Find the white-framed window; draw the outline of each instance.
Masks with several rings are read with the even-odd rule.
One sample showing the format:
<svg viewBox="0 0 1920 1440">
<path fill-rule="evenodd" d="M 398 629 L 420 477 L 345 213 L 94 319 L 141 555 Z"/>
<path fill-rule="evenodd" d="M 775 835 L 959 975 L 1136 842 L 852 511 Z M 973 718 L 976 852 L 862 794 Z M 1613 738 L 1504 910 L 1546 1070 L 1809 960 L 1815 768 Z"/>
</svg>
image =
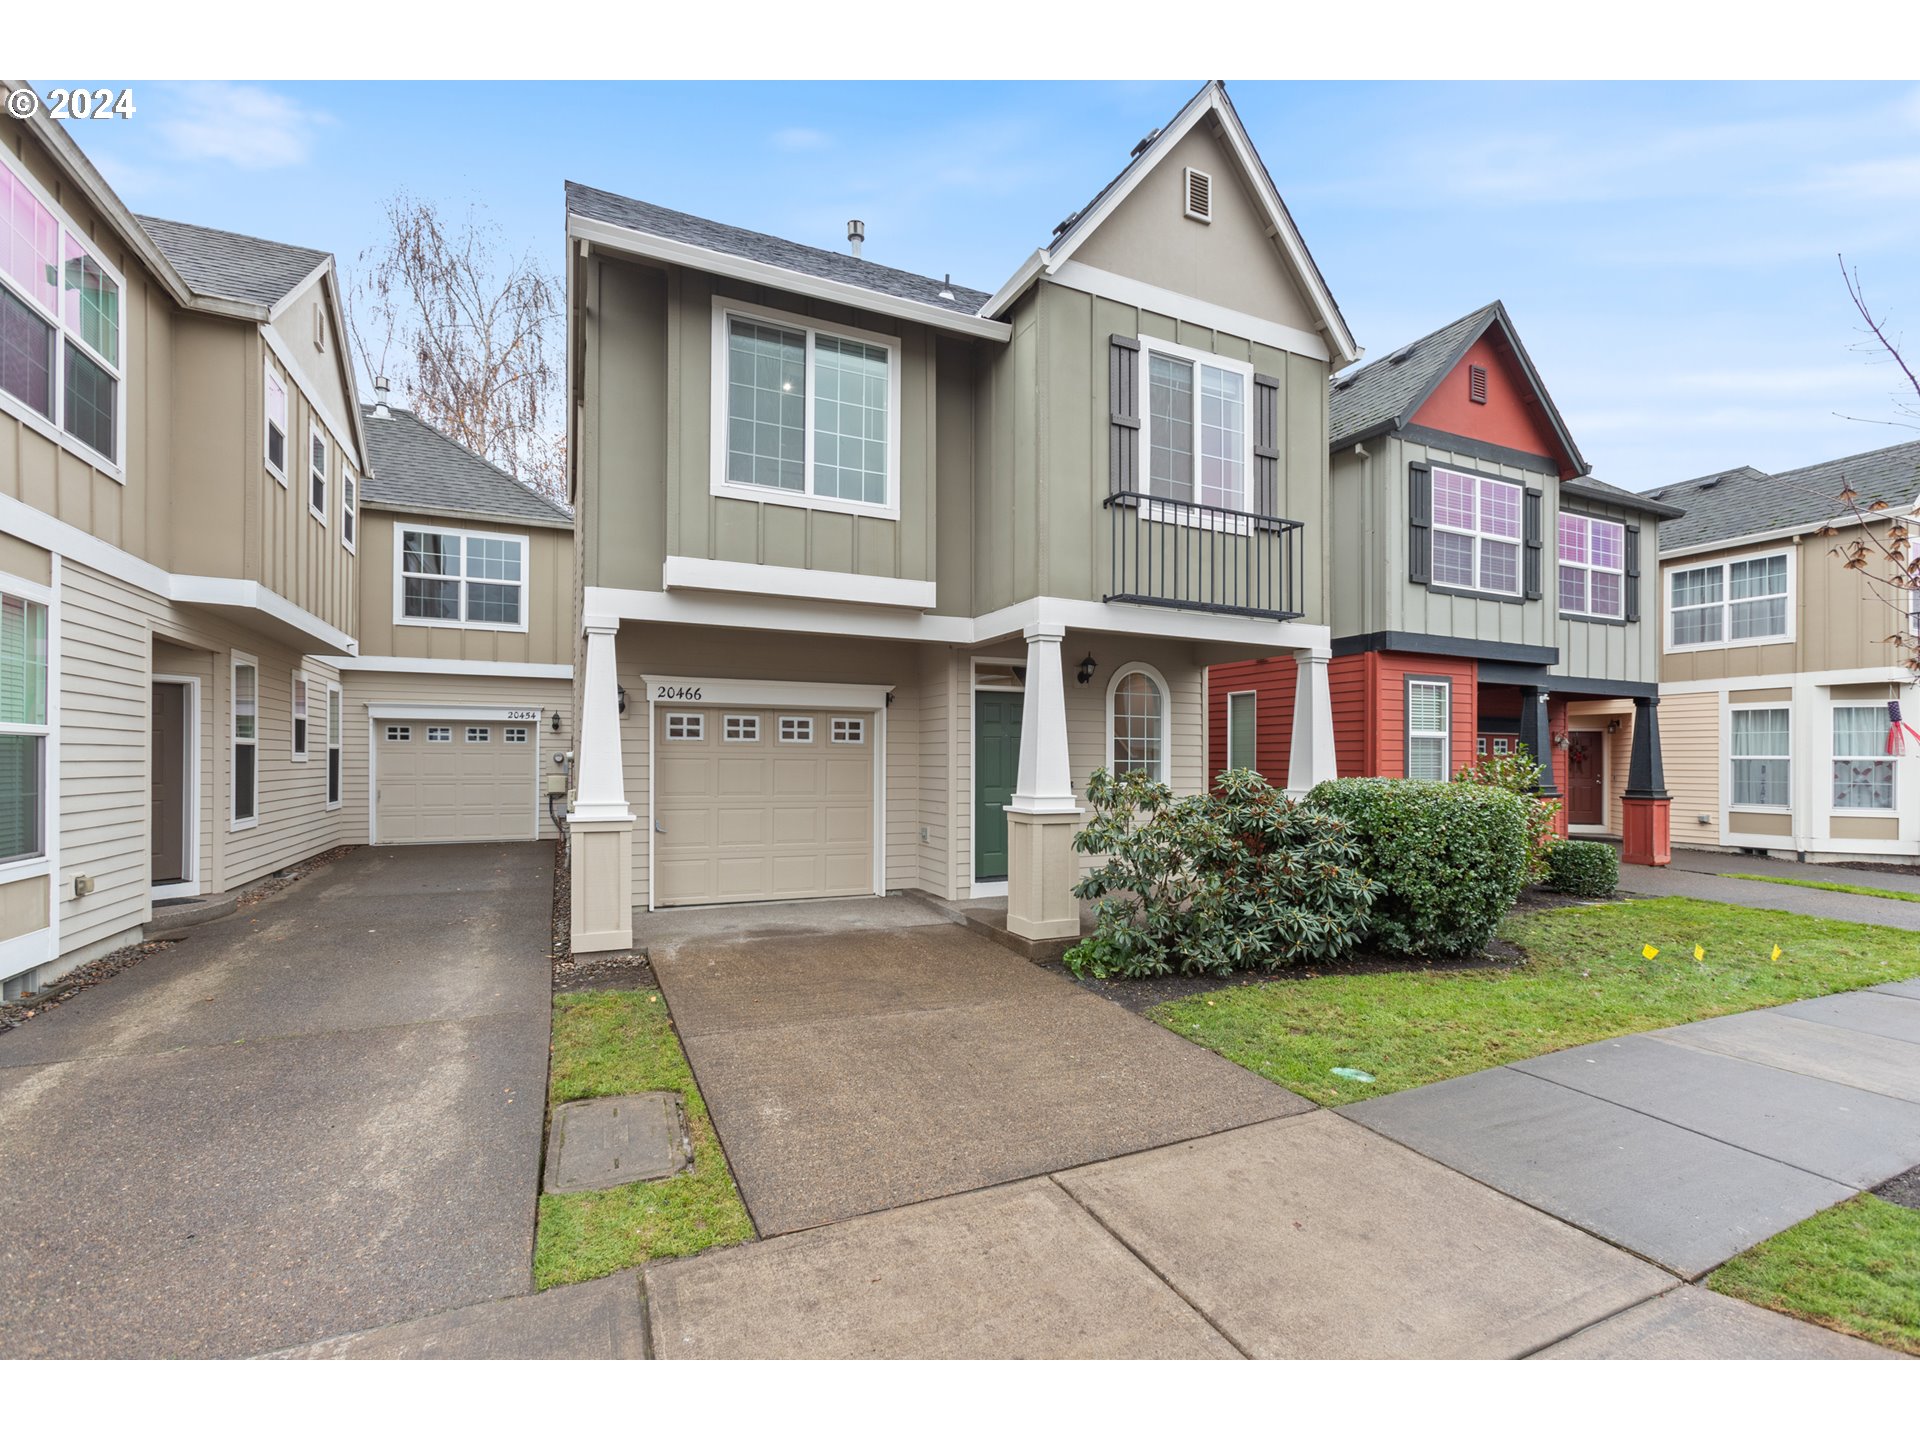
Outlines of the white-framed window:
<svg viewBox="0 0 1920 1440">
<path fill-rule="evenodd" d="M 264 458 L 267 466 L 285 488 L 288 482 L 287 449 L 289 429 L 289 402 L 287 385 L 270 362 L 265 362 L 265 419 Z"/>
<path fill-rule="evenodd" d="M 1834 705 L 1832 713 L 1833 758 L 1832 765 L 1832 807 L 1837 810 L 1893 811 L 1896 807 L 1897 760 L 1887 754 L 1888 713 L 1885 705 Z"/>
<path fill-rule="evenodd" d="M 337 808 L 342 802 L 344 785 L 343 756 L 344 725 L 343 720 L 343 692 L 338 684 L 330 682 L 326 685 L 327 809 Z"/>
<path fill-rule="evenodd" d="M 0 868 L 36 860 L 46 855 L 46 815 L 48 795 L 49 697 L 50 654 L 48 605 L 0 587 Z"/>
<path fill-rule="evenodd" d="M 1731 709 L 1731 738 L 1732 804 L 1734 808 L 1788 809 L 1791 804 L 1791 736 L 1790 711 L 1787 707 L 1745 706 Z"/>
<path fill-rule="evenodd" d="M 1792 636 L 1792 555 L 1784 550 L 1765 554 L 1704 563 L 1669 570 L 1667 582 L 1668 621 L 1666 647 L 1668 651 L 1790 640 Z"/>
<path fill-rule="evenodd" d="M 466 743 L 483 744 L 491 743 L 491 727 L 485 726 L 467 726 L 465 734 Z"/>
<path fill-rule="evenodd" d="M 1239 514 L 1254 511 L 1251 415 L 1254 370 L 1250 364 L 1143 336 L 1139 344 L 1145 393 L 1141 446 L 1146 459 L 1144 489 L 1150 496 L 1171 501 L 1196 503 Z"/>
<path fill-rule="evenodd" d="M 895 517 L 899 510 L 901 350 L 898 338 L 843 326 L 822 327 L 802 316 L 716 298 L 714 303 L 712 492 L 756 500 Z"/>
<path fill-rule="evenodd" d="M 1409 779 L 1445 781 L 1448 777 L 1450 754 L 1450 706 L 1451 682 L 1444 679 L 1410 679 L 1406 682 L 1407 746 L 1405 773 Z"/>
<path fill-rule="evenodd" d="M 235 830 L 252 827 L 258 823 L 259 670 L 255 658 L 236 651 L 230 656 L 230 828 Z"/>
<path fill-rule="evenodd" d="M 327 493 L 331 447 L 326 432 L 316 419 L 309 425 L 309 466 L 308 497 L 310 513 L 324 525 L 328 523 L 327 506 Z"/>
<path fill-rule="evenodd" d="M 864 743 L 866 721 L 859 717 L 834 717 L 831 721 L 830 738 L 832 744 L 858 745 Z"/>
<path fill-rule="evenodd" d="M 1226 698 L 1226 769 L 1231 770 L 1257 770 L 1257 692 L 1253 691 L 1230 692 Z"/>
<path fill-rule="evenodd" d="M 395 623 L 400 624 L 517 631 L 527 631 L 528 541 L 525 536 L 401 526 L 395 552 Z"/>
<path fill-rule="evenodd" d="M 1558 569 L 1559 607 L 1562 614 L 1609 619 L 1625 619 L 1625 555 L 1626 529 L 1624 523 L 1562 512 L 1558 520 Z"/>
<path fill-rule="evenodd" d="M 1488 741 L 1486 736 L 1479 736 L 1476 741 L 1476 753 L 1484 757 L 1488 752 Z"/>
<path fill-rule="evenodd" d="M 760 738 L 760 717 L 756 715 L 741 715 L 729 714 L 724 717 L 723 730 L 723 739 L 728 742 L 741 743 L 757 742 Z"/>
<path fill-rule="evenodd" d="M 19 168 L 12 152 L 0 146 L 0 407 L 123 482 L 121 449 L 126 405 L 122 348 L 123 276 L 97 253 L 45 190 Z"/>
<path fill-rule="evenodd" d="M 1511 754 L 1513 749 L 1513 742 L 1504 737 L 1497 737 L 1493 740 L 1492 751 L 1495 756 L 1505 756 Z"/>
<path fill-rule="evenodd" d="M 436 744 L 452 744 L 452 726 L 427 726 L 426 731 L 426 742 Z"/>
<path fill-rule="evenodd" d="M 1523 485 L 1435 466 L 1431 471 L 1431 580 L 1435 586 L 1509 596 L 1521 595 L 1521 562 L 1523 531 L 1524 489 Z"/>
<path fill-rule="evenodd" d="M 778 723 L 778 739 L 781 744 L 810 744 L 813 740 L 813 721 L 811 717 L 803 716 L 780 716 Z"/>
<path fill-rule="evenodd" d="M 511 726 L 504 729 L 504 743 L 511 744 L 524 744 L 529 743 L 529 728 L 522 726 Z"/>
<path fill-rule="evenodd" d="M 303 673 L 296 671 L 292 675 L 291 691 L 292 711 L 292 744 L 291 757 L 294 761 L 304 763 L 308 758 L 309 718 L 308 683 Z"/>
<path fill-rule="evenodd" d="M 700 741 L 704 739 L 704 714 L 700 712 L 669 712 L 665 718 L 667 740 L 673 741 Z"/>
<path fill-rule="evenodd" d="M 388 725 L 385 731 L 385 737 L 388 742 L 411 742 L 411 726 L 395 725 Z"/>
<path fill-rule="evenodd" d="M 357 516 L 358 480 L 352 469 L 343 466 L 342 487 L 342 517 L 341 538 L 343 546 L 352 554 L 357 551 Z"/>
<path fill-rule="evenodd" d="M 1163 677 L 1150 666 L 1134 663 L 1122 666 L 1109 684 L 1107 711 L 1107 766 L 1115 776 L 1141 770 L 1163 781 L 1168 780 L 1169 724 L 1168 691 Z"/>
</svg>

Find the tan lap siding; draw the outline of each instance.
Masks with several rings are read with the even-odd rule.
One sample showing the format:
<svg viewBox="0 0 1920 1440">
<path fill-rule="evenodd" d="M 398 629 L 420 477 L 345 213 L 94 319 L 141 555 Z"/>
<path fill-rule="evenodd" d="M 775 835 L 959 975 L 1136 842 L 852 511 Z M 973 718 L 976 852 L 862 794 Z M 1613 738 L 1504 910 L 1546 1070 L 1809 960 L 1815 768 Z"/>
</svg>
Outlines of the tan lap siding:
<svg viewBox="0 0 1920 1440">
<path fill-rule="evenodd" d="M 1716 846 L 1720 843 L 1721 695 L 1716 691 L 1663 696 L 1659 709 L 1664 775 L 1671 798 L 1671 839 L 1674 844 Z M 1698 822 L 1701 815 L 1708 817 L 1705 824 Z"/>
<path fill-rule="evenodd" d="M 954 768 L 954 686 L 964 659 L 945 649 L 931 649 L 923 656 L 921 675 L 920 760 L 917 789 L 920 807 L 919 824 L 926 827 L 926 839 L 918 845 L 919 886 L 946 899 L 953 897 L 950 846 L 953 831 L 949 817 L 952 806 L 951 785 Z"/>
</svg>

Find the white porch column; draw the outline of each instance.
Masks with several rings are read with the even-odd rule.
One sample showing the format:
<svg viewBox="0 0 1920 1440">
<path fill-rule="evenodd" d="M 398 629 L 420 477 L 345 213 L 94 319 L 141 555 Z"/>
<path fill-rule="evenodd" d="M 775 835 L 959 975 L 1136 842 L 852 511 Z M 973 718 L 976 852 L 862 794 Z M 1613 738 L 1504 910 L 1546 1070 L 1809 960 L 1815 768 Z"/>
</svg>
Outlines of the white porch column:
<svg viewBox="0 0 1920 1440">
<path fill-rule="evenodd" d="M 632 947 L 632 845 L 634 822 L 625 793 L 617 676 L 617 622 L 595 618 L 585 624 L 586 644 L 581 714 L 578 720 L 574 802 L 568 814 L 572 948 L 577 952 L 624 950 Z"/>
<path fill-rule="evenodd" d="M 1304 649 L 1293 652 L 1296 663 L 1296 683 L 1286 795 L 1298 799 L 1324 780 L 1336 779 L 1337 773 L 1328 673 L 1330 650 Z"/>
<path fill-rule="evenodd" d="M 1016 936 L 1035 941 L 1078 937 L 1080 927 L 1079 902 L 1070 892 L 1079 872 L 1071 843 L 1080 819 L 1068 752 L 1062 655 L 1063 627 L 1038 625 L 1025 629 L 1028 652 L 1022 711 L 1021 746 L 1016 790 L 1008 807 L 1008 927 Z"/>
</svg>

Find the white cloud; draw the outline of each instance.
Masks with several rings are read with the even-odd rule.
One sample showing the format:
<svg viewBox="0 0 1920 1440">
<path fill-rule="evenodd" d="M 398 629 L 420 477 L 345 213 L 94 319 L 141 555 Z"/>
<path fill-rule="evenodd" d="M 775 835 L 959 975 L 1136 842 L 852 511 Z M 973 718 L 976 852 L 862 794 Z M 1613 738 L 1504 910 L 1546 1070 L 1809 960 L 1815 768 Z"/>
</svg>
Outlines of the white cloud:
<svg viewBox="0 0 1920 1440">
<path fill-rule="evenodd" d="M 787 127 L 774 132 L 771 138 L 776 148 L 786 151 L 808 151 L 824 149 L 832 145 L 831 137 L 823 131 L 805 127 Z"/>
<path fill-rule="evenodd" d="M 158 113 L 156 128 L 176 159 L 191 162 L 220 161 L 248 170 L 273 169 L 299 165 L 308 160 L 315 132 L 332 122 L 331 117 L 274 91 L 256 85 L 225 82 L 206 82 L 168 86 L 154 108 Z"/>
</svg>

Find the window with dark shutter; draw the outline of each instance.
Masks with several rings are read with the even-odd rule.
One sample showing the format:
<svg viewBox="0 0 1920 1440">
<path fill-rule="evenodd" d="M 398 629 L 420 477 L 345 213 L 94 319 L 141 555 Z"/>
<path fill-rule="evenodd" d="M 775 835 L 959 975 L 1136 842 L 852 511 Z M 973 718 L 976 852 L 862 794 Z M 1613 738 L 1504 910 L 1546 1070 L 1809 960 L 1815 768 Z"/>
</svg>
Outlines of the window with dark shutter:
<svg viewBox="0 0 1920 1440">
<path fill-rule="evenodd" d="M 1631 523 L 1626 526 L 1625 547 L 1625 590 L 1624 617 L 1627 622 L 1637 622 L 1640 618 L 1640 526 Z"/>
<path fill-rule="evenodd" d="M 1524 589 L 1525 598 L 1532 600 L 1541 598 L 1543 593 L 1543 491 L 1528 488 L 1524 497 L 1524 534 L 1525 538 Z"/>
<path fill-rule="evenodd" d="M 1134 337 L 1115 334 L 1110 337 L 1109 365 L 1110 399 L 1110 494 L 1139 494 L 1139 437 L 1141 425 L 1139 398 L 1139 341 Z"/>
<path fill-rule="evenodd" d="M 1431 582 L 1431 539 L 1432 485 L 1430 468 L 1422 463 L 1410 466 L 1409 503 L 1409 578 L 1413 583 L 1425 585 Z"/>
<path fill-rule="evenodd" d="M 1469 368 L 1469 381 L 1470 399 L 1474 404 L 1488 404 L 1487 372 L 1484 367 L 1472 364 Z"/>
<path fill-rule="evenodd" d="M 1271 519 L 1279 515 L 1278 484 L 1278 398 L 1279 382 L 1276 378 L 1256 373 L 1254 377 L 1255 410 L 1253 444 L 1254 470 L 1253 508 L 1259 516 Z"/>
</svg>

